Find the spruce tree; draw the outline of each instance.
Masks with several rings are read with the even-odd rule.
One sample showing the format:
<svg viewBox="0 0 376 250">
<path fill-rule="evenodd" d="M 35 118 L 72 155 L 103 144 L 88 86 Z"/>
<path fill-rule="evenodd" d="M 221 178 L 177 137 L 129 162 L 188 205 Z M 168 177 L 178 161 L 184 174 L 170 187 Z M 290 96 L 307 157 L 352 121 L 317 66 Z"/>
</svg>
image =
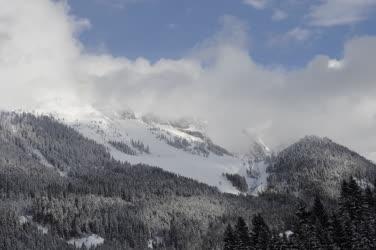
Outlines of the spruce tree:
<svg viewBox="0 0 376 250">
<path fill-rule="evenodd" d="M 374 198 L 373 193 L 370 187 L 369 186 L 365 189 L 362 201 L 362 212 L 363 216 L 362 218 L 360 227 L 362 231 L 362 241 L 364 245 L 366 243 L 373 248 L 375 248 L 376 247 L 375 236 L 375 217 L 374 208 L 375 202 Z"/>
<path fill-rule="evenodd" d="M 315 229 L 316 236 L 317 236 L 320 242 L 321 246 L 326 247 L 330 245 L 329 238 L 329 234 L 328 227 L 329 221 L 327 213 L 320 199 L 317 195 L 314 200 L 314 203 L 311 212 L 311 222 Z"/>
<path fill-rule="evenodd" d="M 348 207 L 349 211 L 348 211 L 350 216 L 352 220 L 359 220 L 362 215 L 362 195 L 361 190 L 356 181 L 353 177 L 351 177 L 348 186 L 349 195 L 348 198 L 349 205 Z"/>
<path fill-rule="evenodd" d="M 346 236 L 342 225 L 339 219 L 336 214 L 333 214 L 331 218 L 329 226 L 330 244 L 332 249 L 341 249 L 345 247 L 346 240 Z"/>
<path fill-rule="evenodd" d="M 236 240 L 236 236 L 235 238 L 234 232 L 231 225 L 229 223 L 225 231 L 224 236 L 224 250 L 234 250 L 235 248 Z"/>
<path fill-rule="evenodd" d="M 322 247 L 316 230 L 311 218 L 311 213 L 306 211 L 306 206 L 302 203 L 301 203 L 296 214 L 297 218 L 298 221 L 294 232 L 296 232 L 295 238 L 297 246 L 300 249 L 321 249 Z"/>
<path fill-rule="evenodd" d="M 249 233 L 247 225 L 242 217 L 239 217 L 237 223 L 235 227 L 236 243 L 235 249 L 242 250 L 246 250 L 250 249 L 250 245 L 251 245 Z"/>
<path fill-rule="evenodd" d="M 317 196 L 316 195 L 314 202 L 311 213 L 315 220 L 319 220 L 318 221 L 323 228 L 326 228 L 328 225 L 328 216 L 326 211 L 322 203 L 320 198 Z"/>
<path fill-rule="evenodd" d="M 267 250 L 270 240 L 270 231 L 262 216 L 259 213 L 252 218 L 253 229 L 251 233 L 251 244 L 253 248 L 263 250 L 263 249 Z"/>
</svg>

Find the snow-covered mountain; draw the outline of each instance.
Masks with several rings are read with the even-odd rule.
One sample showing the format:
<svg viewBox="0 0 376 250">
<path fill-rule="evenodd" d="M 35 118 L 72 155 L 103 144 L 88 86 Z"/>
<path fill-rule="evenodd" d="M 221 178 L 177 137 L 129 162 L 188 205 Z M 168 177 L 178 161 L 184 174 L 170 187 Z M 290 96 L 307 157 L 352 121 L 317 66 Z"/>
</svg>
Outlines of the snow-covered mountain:
<svg viewBox="0 0 376 250">
<path fill-rule="evenodd" d="M 28 113 L 0 112 L 0 194 L 2 202 L 0 219 L 2 231 L 8 233 L 1 236 L 2 242 L 7 242 L 6 249 L 10 249 L 17 244 L 20 249 L 68 249 L 71 244 L 88 246 L 98 244 L 104 249 L 147 249 L 148 244 L 157 247 L 162 243 L 164 248 L 176 248 L 175 240 L 180 238 L 178 249 L 204 249 L 207 244 L 207 236 L 212 234 L 210 242 L 217 242 L 215 249 L 222 248 L 219 238 L 228 222 L 241 215 L 249 221 L 254 215 L 262 212 L 271 224 L 282 228 L 284 219 L 290 216 L 296 198 L 269 199 L 279 196 L 266 194 L 255 197 L 234 196 L 221 193 L 215 188 L 181 176 L 144 164 L 133 165 L 114 160 L 113 157 L 126 160 L 172 163 L 160 166 L 175 172 L 179 171 L 209 182 L 216 178 L 224 182 L 220 187 L 228 186 L 230 190 L 237 192 L 222 176 L 222 170 L 229 170 L 227 163 L 232 165 L 236 171 L 246 171 L 246 163 L 239 157 L 227 153 L 208 140 L 199 129 L 182 134 L 179 138 L 187 138 L 186 148 L 181 148 L 160 139 L 160 134 L 172 136 L 172 132 L 176 133 L 185 128 L 174 123 L 146 122 L 142 118 L 104 115 L 98 113 L 83 117 L 79 121 L 65 120 L 70 126 L 62 123 L 57 116 L 34 115 Z M 244 176 L 229 174 L 228 180 L 242 188 L 245 180 Z M 198 152 L 190 150 L 197 144 L 203 144 Z M 80 133 L 85 133 L 96 141 L 86 138 Z M 189 172 L 183 167 L 193 167 L 193 171 Z M 156 127 L 163 128 L 154 133 Z M 209 176 L 200 176 L 204 172 Z"/>
<path fill-rule="evenodd" d="M 256 195 L 266 190 L 282 193 L 291 193 L 301 197 L 320 193 L 328 197 L 337 197 L 340 183 L 351 176 L 358 178 L 359 182 L 371 183 L 376 175 L 376 166 L 370 161 L 343 146 L 339 145 L 327 138 L 322 138 L 315 136 L 308 136 L 286 148 L 277 154 L 272 154 L 271 150 L 259 139 L 249 141 L 249 150 L 244 153 L 231 152 L 224 146 L 219 146 L 207 135 L 205 123 L 192 119 L 166 120 L 154 115 L 136 115 L 132 111 L 114 112 L 96 112 L 77 116 L 72 119 L 57 113 L 51 115 L 57 119 L 73 128 L 82 135 L 104 146 L 114 159 L 123 162 L 128 162 L 135 165 L 139 163 L 158 167 L 181 176 L 190 178 L 217 188 L 222 192 L 238 194 L 245 193 Z M 64 171 L 59 173 L 64 176 Z"/>
<path fill-rule="evenodd" d="M 273 159 L 271 167 L 268 170 L 269 174 L 268 185 L 268 189 L 281 193 L 287 193 L 304 198 L 310 198 L 316 195 L 333 198 L 338 198 L 340 187 L 343 180 L 348 180 L 351 176 L 355 178 L 361 186 L 372 186 L 376 176 L 376 165 L 360 155 L 344 146 L 338 144 L 327 138 L 323 138 L 315 136 L 307 136 L 283 150 Z"/>
<path fill-rule="evenodd" d="M 270 154 L 270 150 L 260 141 L 250 142 L 250 148 L 247 154 L 238 154 L 234 152 L 230 152 L 224 147 L 217 145 L 206 135 L 204 123 L 193 119 L 165 120 L 153 115 L 144 115 L 136 116 L 131 110 L 121 112 L 100 112 L 80 117 L 74 120 L 60 119 L 86 137 L 106 146 L 113 158 L 120 161 L 125 161 L 134 164 L 142 163 L 159 167 L 163 169 L 216 187 L 223 192 L 234 193 L 239 193 L 238 189 L 226 178 L 224 174 L 236 175 L 246 181 L 249 193 L 256 195 L 265 189 L 267 176 L 265 159 Z M 59 117 L 59 113 L 53 116 Z"/>
</svg>

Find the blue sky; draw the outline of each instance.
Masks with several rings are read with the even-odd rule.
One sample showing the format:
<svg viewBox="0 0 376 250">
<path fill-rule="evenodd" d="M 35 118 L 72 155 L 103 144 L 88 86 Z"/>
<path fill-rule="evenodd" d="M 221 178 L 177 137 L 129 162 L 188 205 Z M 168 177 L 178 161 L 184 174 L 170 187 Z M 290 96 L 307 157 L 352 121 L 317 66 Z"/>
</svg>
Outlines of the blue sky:
<svg viewBox="0 0 376 250">
<path fill-rule="evenodd" d="M 81 34 L 80 39 L 87 49 L 94 50 L 104 50 L 116 56 L 124 56 L 131 59 L 143 57 L 155 62 L 161 58 L 181 58 L 191 51 L 195 46 L 221 29 L 221 18 L 226 15 L 236 17 L 246 25 L 249 38 L 248 42 L 249 52 L 255 61 L 264 65 L 281 65 L 287 68 L 303 67 L 318 54 L 324 54 L 334 58 L 341 58 L 344 44 L 353 37 L 376 34 L 376 0 L 286 0 L 282 1 L 268 0 L 126 0 L 73 0 L 69 2 L 71 9 L 71 13 L 76 16 L 89 19 L 91 23 L 91 28 Z"/>
</svg>

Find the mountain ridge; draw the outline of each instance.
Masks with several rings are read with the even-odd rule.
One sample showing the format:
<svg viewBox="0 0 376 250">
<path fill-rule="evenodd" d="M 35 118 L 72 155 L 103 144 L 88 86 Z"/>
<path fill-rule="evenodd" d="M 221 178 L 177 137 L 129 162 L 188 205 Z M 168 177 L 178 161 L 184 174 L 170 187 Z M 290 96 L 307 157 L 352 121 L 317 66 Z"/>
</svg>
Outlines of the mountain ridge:
<svg viewBox="0 0 376 250">
<path fill-rule="evenodd" d="M 306 136 L 280 152 L 274 159 L 272 164 L 269 168 L 270 175 L 268 180 L 269 190 L 277 192 L 292 193 L 298 196 L 307 197 L 311 197 L 318 194 L 329 197 L 334 198 L 339 196 L 340 182 L 351 177 L 351 176 L 371 184 L 376 176 L 376 166 L 373 162 L 344 146 L 336 143 L 327 137 L 310 136 Z"/>
<path fill-rule="evenodd" d="M 149 115 L 145 118 L 144 116 L 136 116 L 128 111 L 126 116 L 108 116 L 104 115 L 93 119 L 78 120 L 72 123 L 66 123 L 80 133 L 89 138 L 105 146 L 114 158 L 121 161 L 126 161 L 134 164 L 141 163 L 145 163 L 149 165 L 155 165 L 172 172 L 201 181 L 210 185 L 218 187 L 221 191 L 233 193 L 240 193 L 235 187 L 223 177 L 223 173 L 234 174 L 239 174 L 250 180 L 247 172 L 250 167 L 250 163 L 256 162 L 256 155 L 260 153 L 260 162 L 265 155 L 261 153 L 263 146 L 259 146 L 259 151 L 249 155 L 239 156 L 230 152 L 223 147 L 216 144 L 206 135 L 205 130 L 200 124 L 191 125 L 187 120 L 180 120 L 179 123 L 172 121 L 164 121 L 157 117 Z M 126 154 L 108 142 L 118 142 L 132 148 L 132 141 L 140 141 L 144 146 L 149 148 L 150 154 Z"/>
<path fill-rule="evenodd" d="M 204 245 L 221 247 L 221 239 L 225 224 L 238 216 L 243 216 L 249 222 L 255 213 L 263 213 L 276 228 L 282 228 L 283 222 L 289 215 L 290 207 L 297 201 L 292 197 L 282 195 L 264 194 L 256 197 L 219 192 L 217 188 L 195 180 L 145 164 L 131 164 L 114 159 L 105 146 L 85 137 L 74 129 L 50 116 L 35 116 L 31 114 L 0 113 L 0 198 L 2 202 L 0 213 L 7 216 L 0 216 L 1 225 L 0 242 L 4 242 L 6 248 L 17 245 L 19 249 L 73 249 L 68 243 L 74 241 L 84 241 L 89 238 L 101 239 L 98 249 L 147 249 L 147 243 L 151 242 L 157 246 L 173 247 L 179 245 L 178 249 L 203 249 Z"/>
<path fill-rule="evenodd" d="M 294 192 L 295 189 L 304 193 L 313 193 L 313 191 L 302 190 L 287 182 L 291 182 L 290 177 L 295 175 L 291 171 L 290 167 L 297 163 L 318 167 L 320 170 L 310 169 L 314 172 L 325 170 L 326 178 L 318 178 L 329 192 L 319 191 L 330 197 L 339 196 L 336 192 L 330 190 L 338 190 L 338 184 L 341 180 L 350 176 L 361 176 L 358 181 L 372 182 L 371 177 L 364 179 L 363 175 L 374 175 L 373 171 L 364 170 L 364 165 L 375 165 L 371 161 L 346 147 L 338 144 L 327 137 L 321 137 L 313 135 L 307 135 L 278 153 L 273 153 L 262 141 L 250 143 L 250 152 L 243 154 L 230 153 L 222 147 L 214 144 L 206 135 L 203 123 L 193 119 L 165 120 L 150 114 L 146 116 L 136 115 L 130 110 L 122 112 L 113 112 L 108 115 L 97 113 L 93 116 L 88 116 L 72 121 L 68 121 L 56 114 L 49 115 L 71 127 L 84 136 L 106 147 L 111 156 L 118 160 L 135 164 L 144 164 L 156 166 L 176 174 L 191 178 L 218 188 L 223 192 L 238 194 L 239 190 L 224 176 L 229 175 L 237 175 L 246 181 L 248 188 L 247 194 L 257 195 L 265 191 L 288 192 Z M 362 171 L 349 171 L 346 166 L 356 169 L 356 164 L 351 164 L 343 160 L 333 159 L 344 156 L 350 159 L 355 157 L 361 164 Z M 336 169 L 331 171 L 318 165 L 318 161 L 325 165 L 334 164 Z M 289 158 L 293 161 L 290 165 L 283 163 L 282 158 Z M 334 150 L 335 157 L 330 159 L 331 150 Z M 321 173 L 314 173 L 312 178 L 317 178 Z M 286 183 L 281 186 L 275 183 Z M 287 170 L 285 175 L 281 169 Z M 299 170 L 295 172 L 300 176 Z M 337 151 L 343 152 L 342 156 Z M 342 170 L 338 167 L 342 164 Z M 321 155 L 322 159 L 316 155 Z M 307 183 L 311 183 L 308 179 Z"/>
</svg>

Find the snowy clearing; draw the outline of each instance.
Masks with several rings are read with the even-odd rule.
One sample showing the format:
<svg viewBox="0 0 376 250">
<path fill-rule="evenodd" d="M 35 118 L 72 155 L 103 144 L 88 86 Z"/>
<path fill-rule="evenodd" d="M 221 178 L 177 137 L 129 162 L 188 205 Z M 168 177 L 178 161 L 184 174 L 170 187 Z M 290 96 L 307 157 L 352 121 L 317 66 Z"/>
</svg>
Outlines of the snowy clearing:
<svg viewBox="0 0 376 250">
<path fill-rule="evenodd" d="M 93 234 L 91 235 L 86 237 L 78 238 L 73 238 L 68 241 L 67 240 L 68 244 L 74 245 L 76 248 L 80 248 L 84 245 L 87 248 L 95 247 L 104 243 L 104 239 L 97 235 Z"/>
</svg>

